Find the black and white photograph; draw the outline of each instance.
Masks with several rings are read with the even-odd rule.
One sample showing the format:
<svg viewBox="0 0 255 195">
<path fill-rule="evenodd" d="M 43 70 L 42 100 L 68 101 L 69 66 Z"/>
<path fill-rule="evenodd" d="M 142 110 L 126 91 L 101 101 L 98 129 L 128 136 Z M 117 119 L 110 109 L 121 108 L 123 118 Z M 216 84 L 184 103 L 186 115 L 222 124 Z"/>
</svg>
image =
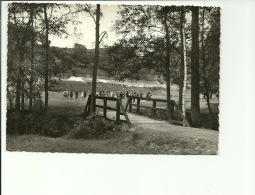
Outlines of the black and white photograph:
<svg viewBox="0 0 255 195">
<path fill-rule="evenodd" d="M 237 195 L 241 194 L 250 195 L 255 189 L 251 187 L 255 181 L 255 168 L 251 166 L 255 159 L 251 154 L 255 147 L 254 138 L 255 95 L 254 90 L 255 78 L 251 64 L 255 62 L 254 55 L 253 35 L 255 10 L 249 0 L 241 2 L 199 1 L 52 1 L 15 1 L 1 2 L 1 135 L 4 169 L 4 193 L 14 195 L 64 195 L 75 194 L 113 195 L 117 194 L 162 195 L 174 194 L 179 195 Z"/>
<path fill-rule="evenodd" d="M 187 155 L 191 154 L 202 155 L 217 155 L 218 150 L 219 118 L 219 104 L 220 96 L 219 89 L 220 53 L 220 7 L 141 5 L 124 5 L 45 3 L 13 3 L 8 3 L 8 45 L 7 68 L 7 151 L 87 153 L 152 154 Z"/>
</svg>

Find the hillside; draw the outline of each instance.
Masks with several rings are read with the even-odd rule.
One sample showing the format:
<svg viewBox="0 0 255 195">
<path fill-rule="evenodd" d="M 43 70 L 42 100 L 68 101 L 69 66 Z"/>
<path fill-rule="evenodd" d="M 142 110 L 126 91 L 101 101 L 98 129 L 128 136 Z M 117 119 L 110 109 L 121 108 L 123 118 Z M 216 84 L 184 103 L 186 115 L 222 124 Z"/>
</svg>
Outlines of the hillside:
<svg viewBox="0 0 255 195">
<path fill-rule="evenodd" d="M 65 70 L 62 72 L 67 78 L 71 76 L 87 77 L 92 75 L 93 71 L 94 59 L 94 53 L 95 53 L 94 49 L 88 49 L 84 46 L 79 44 L 75 44 L 74 48 L 67 48 L 51 47 L 52 54 L 54 55 L 61 64 L 60 67 L 66 67 L 62 69 Z M 99 63 L 97 73 L 98 76 L 103 77 L 108 77 L 111 75 L 108 73 L 112 72 L 113 65 L 111 63 L 106 48 L 100 48 L 99 53 Z M 158 76 L 156 75 L 154 71 L 150 71 L 145 69 L 143 69 L 139 71 L 139 78 L 137 79 L 148 81 L 156 81 L 158 80 Z"/>
</svg>

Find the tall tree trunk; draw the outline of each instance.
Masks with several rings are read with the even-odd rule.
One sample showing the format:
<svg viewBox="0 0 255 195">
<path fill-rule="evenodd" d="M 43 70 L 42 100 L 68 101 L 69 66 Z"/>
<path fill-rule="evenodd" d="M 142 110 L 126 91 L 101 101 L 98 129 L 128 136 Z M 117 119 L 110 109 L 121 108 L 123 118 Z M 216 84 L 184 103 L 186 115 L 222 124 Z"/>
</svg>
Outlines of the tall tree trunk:
<svg viewBox="0 0 255 195">
<path fill-rule="evenodd" d="M 21 83 L 20 75 L 21 69 L 19 64 L 17 69 L 17 73 L 16 77 L 17 75 L 16 86 L 16 91 L 15 108 L 15 134 L 18 135 L 20 134 L 20 91 L 21 85 L 20 87 Z"/>
<path fill-rule="evenodd" d="M 203 70 L 203 74 L 204 84 L 206 99 L 208 107 L 210 118 L 210 128 L 212 128 L 212 119 L 213 117 L 211 107 L 210 105 L 209 94 L 208 84 L 206 74 L 206 67 L 205 58 L 204 41 L 204 20 L 205 10 L 203 7 L 202 18 L 202 31 L 201 35 L 202 47 L 202 56 Z"/>
<path fill-rule="evenodd" d="M 164 21 L 165 33 L 166 49 L 166 57 L 165 61 L 166 75 L 166 85 L 167 99 L 170 100 L 171 98 L 171 89 L 170 72 L 170 37 L 169 28 L 167 22 L 168 7 L 166 5 L 164 12 L 165 10 Z M 167 106 L 167 108 L 170 109 L 170 104 L 168 101 Z"/>
<path fill-rule="evenodd" d="M 45 23 L 46 27 L 46 34 L 45 32 L 46 36 L 45 49 L 45 111 L 47 111 L 48 107 L 48 66 L 49 50 L 48 32 L 49 30 L 48 24 L 47 11 L 47 6 L 45 3 L 44 8 Z"/>
<path fill-rule="evenodd" d="M 11 93 L 7 85 L 7 95 L 9 103 L 9 108 L 11 111 L 12 108 L 12 104 L 13 106 L 12 100 Z"/>
<path fill-rule="evenodd" d="M 184 13 L 183 6 L 181 7 L 180 20 L 180 29 L 181 45 L 181 62 L 179 68 L 179 72 L 180 76 L 179 81 L 179 99 L 178 106 L 181 111 L 182 111 L 183 105 L 184 104 L 183 99 L 183 93 L 184 77 L 184 49 L 183 32 L 183 27 L 184 17 Z"/>
<path fill-rule="evenodd" d="M 93 104 L 95 100 L 94 99 L 94 98 L 96 94 L 97 78 L 97 70 L 99 58 L 99 36 L 100 22 L 99 24 L 100 18 L 100 4 L 97 4 L 96 17 L 96 32 L 95 37 L 96 35 L 95 52 L 94 65 L 93 70 L 93 74 L 92 87 L 91 100 L 91 104 L 90 115 L 94 112 L 94 108 Z"/>
<path fill-rule="evenodd" d="M 32 110 L 33 98 L 33 79 L 34 75 L 33 74 L 34 58 L 34 28 L 33 30 L 34 26 L 34 19 L 33 21 L 34 13 L 34 9 L 32 4 L 31 11 L 31 21 L 32 19 L 31 24 L 32 28 L 31 37 L 31 67 L 30 65 L 31 72 L 29 84 L 29 110 Z"/>
<path fill-rule="evenodd" d="M 24 113 L 25 107 L 25 94 L 24 85 L 24 81 L 22 78 L 21 83 L 21 109 L 22 113 Z"/>
<path fill-rule="evenodd" d="M 183 91 L 182 89 L 183 93 L 182 97 L 183 99 L 182 110 L 184 117 L 186 113 L 185 112 L 185 100 L 186 92 L 187 76 L 187 67 L 186 52 L 186 43 L 185 30 L 183 30 L 183 45 L 184 61 L 184 74 L 183 87 Z"/>
<path fill-rule="evenodd" d="M 183 68 L 183 74 L 182 97 L 182 111 L 184 116 L 186 115 L 185 110 L 185 100 L 186 92 L 187 76 L 187 68 L 186 51 L 186 44 L 185 27 L 185 8 L 183 5 L 181 9 L 182 21 L 182 29 L 181 38 L 182 44 L 181 42 L 182 52 Z M 185 124 L 182 125 L 185 126 Z"/>
<path fill-rule="evenodd" d="M 200 127 L 200 104 L 199 99 L 200 101 L 199 94 L 200 96 L 199 83 L 199 21 L 199 7 L 192 7 L 192 21 L 191 32 L 192 36 L 191 55 L 191 116 L 192 122 L 194 127 Z"/>
</svg>

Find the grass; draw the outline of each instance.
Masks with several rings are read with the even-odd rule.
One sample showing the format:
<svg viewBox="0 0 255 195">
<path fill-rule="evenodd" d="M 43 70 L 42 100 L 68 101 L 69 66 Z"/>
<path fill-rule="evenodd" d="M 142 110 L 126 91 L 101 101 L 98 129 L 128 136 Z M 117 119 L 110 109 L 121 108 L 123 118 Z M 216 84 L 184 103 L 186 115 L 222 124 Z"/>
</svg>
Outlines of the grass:
<svg viewBox="0 0 255 195">
<path fill-rule="evenodd" d="M 97 139 L 72 139 L 68 134 L 72 131 L 73 125 L 83 111 L 86 103 L 86 100 L 80 98 L 71 100 L 63 97 L 61 92 L 50 92 L 49 97 L 49 107 L 48 111 L 54 116 L 62 117 L 63 121 L 63 126 L 67 128 L 67 133 L 64 137 L 55 138 L 33 135 L 25 135 L 19 136 L 7 135 L 7 151 L 46 152 L 80 153 L 90 153 L 133 154 L 159 154 L 182 155 L 213 155 L 217 154 L 218 148 L 217 144 L 199 139 L 184 137 L 179 137 L 173 134 L 161 132 L 153 132 L 138 130 L 134 132 L 109 132 Z M 115 104 L 108 104 L 111 106 L 115 106 Z"/>
<path fill-rule="evenodd" d="M 118 154 L 158 154 L 181 155 L 213 155 L 217 154 L 218 148 L 216 144 L 201 140 L 192 138 L 182 138 L 167 134 L 161 133 L 154 133 L 142 132 L 136 131 L 138 132 L 110 132 L 100 139 L 92 139 L 88 140 L 80 139 L 77 140 L 66 137 L 56 138 L 45 137 L 33 135 L 13 136 L 7 136 L 7 151 L 45 152 L 52 152 L 75 153 L 95 153 Z"/>
</svg>

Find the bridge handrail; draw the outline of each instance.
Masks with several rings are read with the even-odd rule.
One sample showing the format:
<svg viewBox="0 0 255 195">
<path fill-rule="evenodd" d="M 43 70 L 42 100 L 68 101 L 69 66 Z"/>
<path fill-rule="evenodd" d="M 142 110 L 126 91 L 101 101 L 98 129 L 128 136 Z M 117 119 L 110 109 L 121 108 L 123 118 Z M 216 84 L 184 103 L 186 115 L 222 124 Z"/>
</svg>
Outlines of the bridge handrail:
<svg viewBox="0 0 255 195">
<path fill-rule="evenodd" d="M 148 98 L 136 96 L 128 96 L 128 98 L 134 98 L 142 100 L 152 101 L 163 102 L 167 102 L 165 103 L 170 102 L 171 102 L 171 103 L 175 101 L 171 100 L 160 99 Z"/>
<path fill-rule="evenodd" d="M 155 111 L 158 110 L 164 110 L 169 112 L 169 119 L 170 123 L 172 122 L 177 123 L 181 123 L 187 126 L 188 127 L 190 127 L 190 125 L 186 118 L 180 110 L 178 106 L 174 100 L 172 100 L 166 99 L 168 100 L 161 99 L 147 98 L 136 96 L 128 96 L 128 100 L 125 109 L 126 111 L 128 106 L 129 106 L 129 111 L 130 113 L 132 109 L 132 105 L 137 107 L 137 113 L 141 112 L 140 111 L 140 108 L 147 108 L 152 110 L 153 114 L 155 114 Z M 156 106 L 156 102 L 164 102 L 172 104 L 170 109 L 166 108 L 157 108 Z M 178 121 L 174 120 L 171 119 L 171 115 L 174 115 L 173 110 L 173 106 L 176 109 L 179 115 L 182 119 L 182 121 Z M 140 104 L 140 100 L 145 100 L 154 102 L 152 107 L 146 106 L 141 106 Z M 137 104 L 133 104 L 132 101 L 133 97 L 134 98 L 137 100 Z"/>
<path fill-rule="evenodd" d="M 85 116 L 88 116 L 91 108 L 91 101 L 93 101 L 93 109 L 94 113 L 96 111 L 96 107 L 104 109 L 103 110 L 103 117 L 106 118 L 107 112 L 107 110 L 111 110 L 116 111 L 116 122 L 119 123 L 120 121 L 120 115 L 124 115 L 124 116 L 129 127 L 133 126 L 132 125 L 130 120 L 129 119 L 125 109 L 124 108 L 120 99 L 120 98 L 109 97 L 95 96 L 89 95 L 85 108 L 84 112 Z M 116 101 L 116 108 L 109 107 L 108 108 L 107 103 L 108 99 L 110 101 Z M 104 104 L 102 105 L 97 105 L 96 103 L 96 99 L 99 99 L 104 100 Z M 121 112 L 122 110 L 122 114 Z"/>
</svg>

